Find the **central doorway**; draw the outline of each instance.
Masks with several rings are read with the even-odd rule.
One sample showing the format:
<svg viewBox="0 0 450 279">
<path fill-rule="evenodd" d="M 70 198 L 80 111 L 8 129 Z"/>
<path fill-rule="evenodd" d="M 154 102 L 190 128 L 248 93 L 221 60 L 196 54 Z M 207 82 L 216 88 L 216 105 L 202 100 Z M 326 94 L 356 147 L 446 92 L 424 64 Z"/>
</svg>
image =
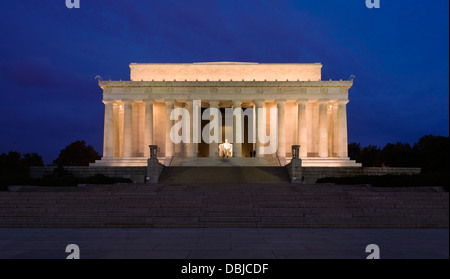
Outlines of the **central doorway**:
<svg viewBox="0 0 450 279">
<path fill-rule="evenodd" d="M 249 117 L 245 115 L 244 120 L 244 143 L 242 143 L 242 152 L 241 157 L 250 157 L 251 152 L 254 150 L 254 145 L 249 139 L 249 134 L 248 130 L 249 126 Z M 207 143 L 201 137 L 201 143 L 198 144 L 198 157 L 209 157 L 209 144 Z M 225 128 L 226 130 L 225 121 L 225 108 L 221 108 L 220 110 L 222 118 L 222 139 L 221 143 L 225 142 Z M 201 132 L 204 128 L 209 122 L 209 120 L 201 120 Z M 201 108 L 201 115 L 203 115 L 203 112 L 208 108 Z M 232 142 L 232 139 L 228 139 L 229 142 Z M 232 126 L 227 128 L 232 129 Z"/>
</svg>

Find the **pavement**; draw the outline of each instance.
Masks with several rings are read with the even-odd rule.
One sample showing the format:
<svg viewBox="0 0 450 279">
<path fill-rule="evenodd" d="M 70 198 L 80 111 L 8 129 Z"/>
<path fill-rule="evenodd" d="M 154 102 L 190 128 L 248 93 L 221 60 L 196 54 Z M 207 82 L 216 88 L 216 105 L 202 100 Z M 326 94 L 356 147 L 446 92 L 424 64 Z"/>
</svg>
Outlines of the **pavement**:
<svg viewBox="0 0 450 279">
<path fill-rule="evenodd" d="M 365 251 L 369 244 L 378 244 L 381 259 L 449 259 L 449 229 L 403 229 L 391 228 L 369 229 L 324 228 L 316 229 L 297 229 L 282 228 L 266 229 L 250 228 L 238 229 L 228 228 L 224 229 L 216 228 L 183 229 L 173 228 L 126 229 L 114 228 L 38 228 L 34 229 L 2 228 L 0 232 L 0 259 L 64 259 L 70 254 L 65 252 L 67 244 L 78 244 L 81 259 L 253 259 L 364 259 L 370 254 Z"/>
</svg>

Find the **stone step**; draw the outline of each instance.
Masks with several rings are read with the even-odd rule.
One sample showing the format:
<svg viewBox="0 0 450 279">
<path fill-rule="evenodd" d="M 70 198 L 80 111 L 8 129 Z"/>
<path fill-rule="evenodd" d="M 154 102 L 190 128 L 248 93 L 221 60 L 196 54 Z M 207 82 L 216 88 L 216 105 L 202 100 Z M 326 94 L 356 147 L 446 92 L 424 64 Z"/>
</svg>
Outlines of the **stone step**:
<svg viewBox="0 0 450 279">
<path fill-rule="evenodd" d="M 245 209 L 284 209 L 312 209 L 316 210 L 323 209 L 329 209 L 336 210 L 348 208 L 349 209 L 364 208 L 368 212 L 375 210 L 400 210 L 409 211 L 413 210 L 432 211 L 448 211 L 447 205 L 431 204 L 406 204 L 384 203 L 363 203 L 365 204 L 347 202 L 349 203 L 332 202 L 326 203 L 259 203 L 246 202 L 248 203 L 219 203 L 215 204 L 203 203 L 98 203 L 94 205 L 78 203 L 74 204 L 19 204 L 0 207 L 1 212 L 6 212 L 16 210 L 28 210 L 33 211 L 36 209 L 47 208 L 51 211 L 60 210 L 77 210 L 77 208 L 87 209 L 92 208 L 98 210 L 104 210 L 112 207 L 118 209 L 137 209 L 135 210 L 152 209 L 183 208 L 185 210 L 199 209 L 228 210 L 244 208 Z"/>
<path fill-rule="evenodd" d="M 227 158 L 192 158 L 174 157 L 171 163 L 171 166 L 208 167 L 216 166 L 219 167 L 246 167 L 269 166 L 280 166 L 278 159 L 275 157 L 254 157 L 250 158 L 246 157 L 238 158 L 239 157 Z"/>
<path fill-rule="evenodd" d="M 226 168 L 222 167 L 207 166 L 203 167 L 187 167 L 177 166 L 165 168 L 161 174 L 160 183 L 165 184 L 176 184 L 180 183 L 185 184 L 197 184 L 202 183 L 213 184 L 217 183 L 240 184 L 246 184 L 251 183 L 258 184 L 290 184 L 290 179 L 285 167 L 242 167 L 231 166 Z"/>
<path fill-rule="evenodd" d="M 195 212 L 183 211 L 175 211 L 173 212 L 154 212 L 150 213 L 146 212 L 117 212 L 113 213 L 105 212 L 82 212 L 72 213 L 68 212 L 58 213 L 48 213 L 44 214 L 38 213 L 21 213 L 0 215 L 0 218 L 35 218 L 43 217 L 47 218 L 58 217 L 90 217 L 94 216 L 99 217 L 204 217 L 276 217 L 302 217 L 309 218 L 322 217 L 345 218 L 398 218 L 421 219 L 425 219 L 429 220 L 434 219 L 448 220 L 449 216 L 448 214 L 415 213 L 366 213 L 344 212 L 318 212 L 314 213 L 298 212 L 268 212 L 264 213 L 258 212 L 203 212 L 199 211 Z"/>
<path fill-rule="evenodd" d="M 35 205 L 45 205 L 59 207 L 76 207 L 77 205 L 81 205 L 85 207 L 89 207 L 93 204 L 100 205 L 128 205 L 132 207 L 153 206 L 168 206 L 172 207 L 178 205 L 185 207 L 194 206 L 203 206 L 208 207 L 215 206 L 219 207 L 228 206 L 237 206 L 250 205 L 265 207 L 269 207 L 272 205 L 278 207 L 299 207 L 311 205 L 312 206 L 328 206 L 353 205 L 359 206 L 364 204 L 368 207 L 404 207 L 413 206 L 417 208 L 423 207 L 448 209 L 448 203 L 440 201 L 420 202 L 394 201 L 359 201 L 338 199 L 336 200 L 326 200 L 321 199 L 313 200 L 285 200 L 255 200 L 251 199 L 236 201 L 238 200 L 227 200 L 209 201 L 205 199 L 201 201 L 188 200 L 158 201 L 160 200 L 138 202 L 126 201 L 98 201 L 94 203 L 82 201 L 76 202 L 56 202 L 58 203 L 32 202 L 3 204 L 6 209 L 14 205 L 32 207 Z"/>
<path fill-rule="evenodd" d="M 400 194 L 391 192 L 385 193 L 357 192 L 310 191 L 302 191 L 297 188 L 289 188 L 285 189 L 279 188 L 268 188 L 260 187 L 240 189 L 234 189 L 225 185 L 224 188 L 218 189 L 214 192 L 214 188 L 206 187 L 203 189 L 197 189 L 194 187 L 184 187 L 181 189 L 170 191 L 165 188 L 166 186 L 158 190 L 155 186 L 154 192 L 143 193 L 138 191 L 129 193 L 127 192 L 113 194 L 109 194 L 102 192 L 74 192 L 73 195 L 58 195 L 57 193 L 27 192 L 16 193 L 10 192 L 2 192 L 7 194 L 0 197 L 0 202 L 8 201 L 12 198 L 25 200 L 30 199 L 75 199 L 79 198 L 84 199 L 109 198 L 113 199 L 122 198 L 145 198 L 181 196 L 186 194 L 190 196 L 198 196 L 219 197 L 223 195 L 233 197 L 241 195 L 258 196 L 269 196 L 273 195 L 283 197 L 287 197 L 293 194 L 300 197 L 313 197 L 319 195 L 323 195 L 340 197 L 372 199 L 390 199 L 395 198 L 400 199 L 404 198 L 406 199 L 413 198 L 418 200 L 439 199 L 448 199 L 448 193 L 443 194 L 441 193 L 404 193 Z"/>
<path fill-rule="evenodd" d="M 89 227 L 92 228 L 448 228 L 448 222 L 436 223 L 437 222 L 419 223 L 413 221 L 400 223 L 396 221 L 394 222 L 381 222 L 377 223 L 373 222 L 343 222 L 339 221 L 331 222 L 322 222 L 314 221 L 309 223 L 305 222 L 269 222 L 265 223 L 227 222 L 210 222 L 206 223 L 192 222 L 177 223 L 169 222 L 152 223 L 132 222 L 112 222 L 108 223 L 100 222 L 59 222 L 24 223 L 22 222 L 0 222 L 0 228 L 83 228 Z"/>
<path fill-rule="evenodd" d="M 20 208 L 6 211 L 2 211 L 2 215 L 7 216 L 14 214 L 51 214 L 74 214 L 103 213 L 112 215 L 117 214 L 131 214 L 135 213 L 151 215 L 155 213 L 165 213 L 170 214 L 174 212 L 194 212 L 201 215 L 206 214 L 211 214 L 215 213 L 222 214 L 230 212 L 241 213 L 253 212 L 255 214 L 261 215 L 273 213 L 276 214 L 292 214 L 296 213 L 307 214 L 334 214 L 347 213 L 351 212 L 355 214 L 364 214 L 368 215 L 379 214 L 388 215 L 392 213 L 415 215 L 422 214 L 448 216 L 448 210 L 443 210 L 437 211 L 432 209 L 378 208 L 368 209 L 355 207 L 353 208 L 320 207 L 300 208 L 250 208 L 244 207 L 238 208 L 234 207 L 204 208 L 206 207 L 190 208 L 175 207 L 159 208 L 116 208 L 112 209 L 105 207 L 101 208 L 92 208 L 88 209 L 84 208 L 79 209 L 75 208 L 51 209 L 41 210 L 43 209 L 36 210 L 27 208 L 25 209 Z"/>
<path fill-rule="evenodd" d="M 81 201 L 91 202 L 100 201 L 125 201 L 142 202 L 165 199 L 171 201 L 200 201 L 205 199 L 209 201 L 230 200 L 244 200 L 248 199 L 261 200 L 291 200 L 298 201 L 319 200 L 324 198 L 338 200 L 370 201 L 377 202 L 381 201 L 392 202 L 419 202 L 428 203 L 431 201 L 445 203 L 449 197 L 422 198 L 413 196 L 407 197 L 396 197 L 394 196 L 383 198 L 359 197 L 357 198 L 341 195 L 318 194 L 312 195 L 301 195 L 294 193 L 289 195 L 271 194 L 252 194 L 240 193 L 231 195 L 229 194 L 205 195 L 194 195 L 187 193 L 182 193 L 174 195 L 159 195 L 132 197 L 123 196 L 115 197 L 106 196 L 84 197 L 59 198 L 43 197 L 36 196 L 31 198 L 13 197 L 0 201 L 0 204 L 5 204 L 21 202 L 49 202 L 54 203 Z"/>
<path fill-rule="evenodd" d="M 448 193 L 426 192 L 411 192 L 380 191 L 365 187 L 325 185 L 315 186 L 302 185 L 301 187 L 279 184 L 275 185 L 253 184 L 212 184 L 198 185 L 190 184 L 170 185 L 166 184 L 150 188 L 137 186 L 112 186 L 86 189 L 82 192 L 36 192 L 0 193 L 0 227 L 180 227 L 184 228 L 195 227 L 305 227 L 448 227 L 449 213 Z"/>
</svg>

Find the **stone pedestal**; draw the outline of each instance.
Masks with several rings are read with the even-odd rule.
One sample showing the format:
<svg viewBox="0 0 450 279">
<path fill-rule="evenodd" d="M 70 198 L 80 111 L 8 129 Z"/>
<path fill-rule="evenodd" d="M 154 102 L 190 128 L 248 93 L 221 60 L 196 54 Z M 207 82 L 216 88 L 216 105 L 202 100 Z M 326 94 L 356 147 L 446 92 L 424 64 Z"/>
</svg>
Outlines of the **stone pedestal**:
<svg viewBox="0 0 450 279">
<path fill-rule="evenodd" d="M 147 174 L 145 183 L 152 184 L 157 184 L 159 180 L 160 175 L 164 167 L 164 165 L 160 164 L 157 158 L 157 146 L 155 145 L 150 145 L 150 157 L 147 161 Z"/>
<path fill-rule="evenodd" d="M 300 146 L 301 145 L 295 145 L 293 146 L 292 147 L 292 151 L 293 157 L 291 161 L 286 167 L 290 177 L 291 181 L 291 183 L 295 184 L 299 184 L 303 183 L 302 174 L 302 161 L 299 157 L 300 151 L 299 152 Z"/>
</svg>

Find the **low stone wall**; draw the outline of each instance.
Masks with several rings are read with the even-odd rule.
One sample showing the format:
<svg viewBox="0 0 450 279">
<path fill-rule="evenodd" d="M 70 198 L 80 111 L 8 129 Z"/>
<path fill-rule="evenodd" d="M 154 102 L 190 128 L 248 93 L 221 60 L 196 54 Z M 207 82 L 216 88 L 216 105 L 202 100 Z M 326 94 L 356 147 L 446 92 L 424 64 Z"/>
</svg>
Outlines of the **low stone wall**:
<svg viewBox="0 0 450 279">
<path fill-rule="evenodd" d="M 110 167 L 78 166 L 75 167 L 64 167 L 64 169 L 70 172 L 76 177 L 87 177 L 92 176 L 98 174 L 102 174 L 111 177 L 129 178 L 135 183 L 145 183 L 145 177 L 147 174 L 147 167 Z M 33 178 L 41 178 L 46 175 L 54 173 L 55 166 L 47 166 L 45 167 L 31 167 L 30 172 L 30 176 Z"/>
<path fill-rule="evenodd" d="M 291 183 L 296 184 L 303 183 L 303 174 L 302 170 L 303 170 L 302 166 L 302 162 L 300 159 L 296 158 L 293 158 L 290 163 L 285 166 L 289 175 L 291 182 Z"/>
<path fill-rule="evenodd" d="M 392 167 L 387 168 L 373 167 L 364 167 L 363 170 L 363 175 L 384 175 L 388 174 L 397 175 L 407 175 L 420 174 L 421 172 L 421 168 L 404 168 L 396 167 L 398 168 Z"/>
<path fill-rule="evenodd" d="M 359 168 L 351 167 L 340 167 L 336 168 L 332 167 L 303 167 L 302 170 L 305 183 L 315 183 L 319 178 L 330 177 L 346 177 L 367 175 L 370 176 L 378 176 L 390 174 L 393 175 L 407 175 L 420 174 L 422 169 L 418 168 L 393 168 L 371 167 L 363 167 Z"/>
<path fill-rule="evenodd" d="M 344 177 L 366 175 L 406 174 L 409 175 L 422 173 L 420 168 L 392 168 L 370 167 L 361 168 L 349 167 L 302 167 L 302 174 L 305 183 L 315 183 L 319 178 L 330 177 Z M 147 167 L 101 167 L 88 166 L 84 167 L 65 167 L 66 170 L 70 172 L 76 177 L 88 177 L 97 174 L 103 174 L 110 177 L 117 177 L 130 178 L 135 183 L 144 183 L 147 175 Z M 30 171 L 30 176 L 34 178 L 41 178 L 45 175 L 51 174 L 56 167 L 52 166 L 45 167 L 32 167 Z"/>
</svg>

